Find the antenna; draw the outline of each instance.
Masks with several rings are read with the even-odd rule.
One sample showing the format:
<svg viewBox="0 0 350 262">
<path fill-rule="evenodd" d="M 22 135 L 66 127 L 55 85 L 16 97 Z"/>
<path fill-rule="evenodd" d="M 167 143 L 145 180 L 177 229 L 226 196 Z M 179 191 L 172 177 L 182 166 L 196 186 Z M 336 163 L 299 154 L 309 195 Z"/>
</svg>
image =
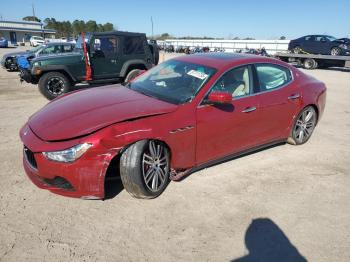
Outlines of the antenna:
<svg viewBox="0 0 350 262">
<path fill-rule="evenodd" d="M 153 18 L 151 15 L 151 19 L 152 33 L 152 39 L 154 39 L 153 25 Z"/>
</svg>

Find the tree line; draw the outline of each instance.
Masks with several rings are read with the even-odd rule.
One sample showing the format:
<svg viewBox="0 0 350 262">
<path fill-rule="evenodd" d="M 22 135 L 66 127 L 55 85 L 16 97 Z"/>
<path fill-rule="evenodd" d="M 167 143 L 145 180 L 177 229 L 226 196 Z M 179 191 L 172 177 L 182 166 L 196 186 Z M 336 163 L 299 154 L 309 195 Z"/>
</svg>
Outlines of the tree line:
<svg viewBox="0 0 350 262">
<path fill-rule="evenodd" d="M 44 24 L 44 29 L 52 29 L 56 31 L 56 37 L 74 37 L 78 36 L 82 32 L 103 32 L 116 30 L 113 25 L 113 24 L 108 22 L 104 24 L 100 24 L 93 20 L 86 21 L 82 20 L 74 20 L 73 22 L 67 21 L 58 21 L 54 18 L 47 18 L 43 20 Z M 23 20 L 28 21 L 32 21 L 41 22 L 41 20 L 36 17 L 31 16 L 23 17 Z"/>
</svg>

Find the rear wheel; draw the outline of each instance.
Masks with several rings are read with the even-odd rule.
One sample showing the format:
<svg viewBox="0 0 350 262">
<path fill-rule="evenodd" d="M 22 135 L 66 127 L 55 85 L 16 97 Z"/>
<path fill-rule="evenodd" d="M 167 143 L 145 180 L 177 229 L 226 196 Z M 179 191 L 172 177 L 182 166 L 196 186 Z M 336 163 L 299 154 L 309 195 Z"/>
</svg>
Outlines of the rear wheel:
<svg viewBox="0 0 350 262">
<path fill-rule="evenodd" d="M 128 147 L 122 155 L 120 161 L 120 176 L 125 189 L 134 197 L 139 198 L 154 198 L 160 195 L 165 189 L 169 182 L 170 166 L 170 158 L 169 151 L 163 143 L 153 140 L 143 140 L 135 143 Z"/>
<path fill-rule="evenodd" d="M 304 60 L 303 65 L 304 68 L 309 70 L 314 69 L 316 69 L 318 66 L 318 64 L 316 60 L 309 58 L 308 58 Z"/>
<path fill-rule="evenodd" d="M 51 100 L 61 95 L 70 91 L 71 89 L 72 84 L 70 80 L 63 74 L 58 72 L 51 72 L 44 74 L 40 79 L 38 84 L 40 92 L 48 99 Z"/>
<path fill-rule="evenodd" d="M 292 53 L 299 54 L 303 53 L 302 52 L 302 49 L 298 46 L 297 46 L 292 49 Z"/>
<path fill-rule="evenodd" d="M 331 50 L 331 55 L 333 56 L 337 56 L 341 54 L 341 49 L 338 47 L 333 47 Z"/>
<path fill-rule="evenodd" d="M 124 81 L 125 84 L 126 82 L 126 84 L 130 82 L 139 75 L 142 71 L 143 70 L 138 69 L 134 69 L 130 71 L 127 75 Z"/>
<path fill-rule="evenodd" d="M 297 117 L 291 132 L 290 138 L 289 136 L 288 141 L 290 144 L 299 145 L 303 144 L 308 141 L 312 134 L 317 122 L 317 113 L 314 108 L 313 106 L 307 106 L 307 107 L 303 109 L 299 115 Z"/>
</svg>

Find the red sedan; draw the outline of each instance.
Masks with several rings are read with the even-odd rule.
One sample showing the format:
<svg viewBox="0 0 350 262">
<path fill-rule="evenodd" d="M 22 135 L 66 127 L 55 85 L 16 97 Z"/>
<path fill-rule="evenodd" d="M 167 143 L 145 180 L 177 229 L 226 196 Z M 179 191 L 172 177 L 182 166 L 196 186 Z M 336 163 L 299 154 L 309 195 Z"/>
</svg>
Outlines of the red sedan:
<svg viewBox="0 0 350 262">
<path fill-rule="evenodd" d="M 249 55 L 216 53 L 184 56 L 169 60 L 144 73 L 126 86 L 116 85 L 94 88 L 68 94 L 51 102 L 31 117 L 20 131 L 20 136 L 24 144 L 24 153 L 23 162 L 26 173 L 37 186 L 61 195 L 91 199 L 105 197 L 105 179 L 109 172 L 120 177 L 125 189 L 132 195 L 139 198 L 154 198 L 161 194 L 171 180 L 178 180 L 183 176 L 201 168 L 244 153 L 274 144 L 287 141 L 296 145 L 304 144 L 310 137 L 325 108 L 326 88 L 324 84 L 293 67 L 278 60 Z"/>
</svg>

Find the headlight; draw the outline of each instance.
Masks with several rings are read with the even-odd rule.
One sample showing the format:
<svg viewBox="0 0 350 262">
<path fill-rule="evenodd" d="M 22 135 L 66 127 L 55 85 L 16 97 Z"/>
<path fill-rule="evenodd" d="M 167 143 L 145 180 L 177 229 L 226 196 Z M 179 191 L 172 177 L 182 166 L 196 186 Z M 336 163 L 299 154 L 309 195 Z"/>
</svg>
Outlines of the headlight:
<svg viewBox="0 0 350 262">
<path fill-rule="evenodd" d="M 85 143 L 83 144 L 79 144 L 71 148 L 64 150 L 60 151 L 48 152 L 43 152 L 43 155 L 49 160 L 60 162 L 72 162 L 80 158 L 80 157 L 93 145 L 89 143 Z"/>
<path fill-rule="evenodd" d="M 348 49 L 348 46 L 345 44 L 340 44 L 339 47 L 343 49 Z"/>
</svg>

